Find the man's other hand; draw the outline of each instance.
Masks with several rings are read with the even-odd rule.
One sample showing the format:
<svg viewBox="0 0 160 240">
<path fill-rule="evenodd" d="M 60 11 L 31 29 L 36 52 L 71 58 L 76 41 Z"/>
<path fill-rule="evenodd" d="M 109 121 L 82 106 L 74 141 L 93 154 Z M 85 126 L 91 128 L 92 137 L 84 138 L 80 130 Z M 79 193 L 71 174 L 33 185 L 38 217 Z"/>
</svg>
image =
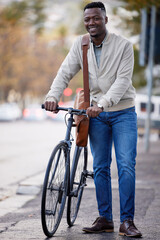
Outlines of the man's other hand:
<svg viewBox="0 0 160 240">
<path fill-rule="evenodd" d="M 93 106 L 88 108 L 86 112 L 86 113 L 89 117 L 93 117 L 93 118 L 98 116 L 103 110 L 96 105 Z"/>
<path fill-rule="evenodd" d="M 57 103 L 55 102 L 50 101 L 46 101 L 44 104 L 45 108 L 45 110 L 50 111 L 56 113 L 58 113 L 58 110 L 56 109 L 57 107 Z"/>
</svg>

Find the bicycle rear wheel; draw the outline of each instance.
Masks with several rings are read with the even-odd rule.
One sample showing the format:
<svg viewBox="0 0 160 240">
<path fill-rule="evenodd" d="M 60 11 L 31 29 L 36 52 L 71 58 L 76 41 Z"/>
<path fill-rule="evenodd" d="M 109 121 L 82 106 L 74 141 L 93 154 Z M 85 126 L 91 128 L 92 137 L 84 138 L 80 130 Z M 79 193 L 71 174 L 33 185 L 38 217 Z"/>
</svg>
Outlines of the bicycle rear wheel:
<svg viewBox="0 0 160 240">
<path fill-rule="evenodd" d="M 87 164 L 88 152 L 87 147 L 84 148 L 76 146 L 74 155 L 73 160 L 71 173 L 70 184 L 70 194 L 68 198 L 67 209 L 67 222 L 69 226 L 72 226 L 74 223 L 77 217 L 81 201 L 84 187 L 85 186 L 86 178 L 84 174 L 83 175 L 83 171 L 87 169 Z"/>
<path fill-rule="evenodd" d="M 56 231 L 60 223 L 63 213 L 64 210 L 67 193 L 69 173 L 69 164 L 67 164 L 67 151 L 66 144 L 62 142 L 62 143 L 58 144 L 53 151 L 48 164 L 44 181 L 42 194 L 41 211 L 41 215 L 42 227 L 44 232 L 47 237 L 52 237 Z"/>
</svg>

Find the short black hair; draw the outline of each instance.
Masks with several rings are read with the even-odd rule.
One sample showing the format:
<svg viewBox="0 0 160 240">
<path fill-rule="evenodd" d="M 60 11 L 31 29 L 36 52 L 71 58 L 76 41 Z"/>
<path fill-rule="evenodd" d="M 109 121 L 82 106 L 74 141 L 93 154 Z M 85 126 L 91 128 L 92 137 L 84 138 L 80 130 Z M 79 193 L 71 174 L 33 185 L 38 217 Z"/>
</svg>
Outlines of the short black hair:
<svg viewBox="0 0 160 240">
<path fill-rule="evenodd" d="M 106 14 L 106 10 L 104 4 L 101 2 L 92 2 L 88 4 L 84 7 L 84 12 L 86 9 L 93 8 L 100 8 L 103 12 L 104 10 Z"/>
</svg>

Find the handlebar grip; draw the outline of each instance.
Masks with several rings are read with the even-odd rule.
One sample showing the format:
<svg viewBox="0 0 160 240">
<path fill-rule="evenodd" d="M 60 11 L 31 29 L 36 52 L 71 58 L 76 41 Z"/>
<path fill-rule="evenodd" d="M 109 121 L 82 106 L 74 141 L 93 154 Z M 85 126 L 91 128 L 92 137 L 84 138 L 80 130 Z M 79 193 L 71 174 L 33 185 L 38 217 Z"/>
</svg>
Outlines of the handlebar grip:
<svg viewBox="0 0 160 240">
<path fill-rule="evenodd" d="M 82 109 L 75 109 L 71 108 L 59 107 L 58 104 L 56 110 L 68 111 L 71 110 L 73 112 L 82 114 L 86 114 L 86 110 Z M 42 109 L 45 109 L 45 105 L 43 103 L 41 106 Z"/>
<path fill-rule="evenodd" d="M 43 103 L 41 106 L 42 109 L 45 109 L 45 105 Z M 59 107 L 58 104 L 56 109 L 58 110 Z"/>
</svg>

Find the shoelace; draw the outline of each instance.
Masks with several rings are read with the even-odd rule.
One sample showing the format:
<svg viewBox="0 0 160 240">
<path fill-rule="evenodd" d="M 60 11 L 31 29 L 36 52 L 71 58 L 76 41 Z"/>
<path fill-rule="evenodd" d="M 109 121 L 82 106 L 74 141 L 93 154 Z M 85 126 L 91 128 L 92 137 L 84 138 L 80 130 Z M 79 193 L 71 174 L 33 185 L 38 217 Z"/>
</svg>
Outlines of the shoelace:
<svg viewBox="0 0 160 240">
<path fill-rule="evenodd" d="M 128 220 L 128 223 L 129 225 L 127 229 L 137 229 L 134 224 L 133 220 Z"/>
<path fill-rule="evenodd" d="M 94 225 L 100 218 L 101 217 L 97 217 L 97 218 L 93 223 L 92 225 Z"/>
</svg>

